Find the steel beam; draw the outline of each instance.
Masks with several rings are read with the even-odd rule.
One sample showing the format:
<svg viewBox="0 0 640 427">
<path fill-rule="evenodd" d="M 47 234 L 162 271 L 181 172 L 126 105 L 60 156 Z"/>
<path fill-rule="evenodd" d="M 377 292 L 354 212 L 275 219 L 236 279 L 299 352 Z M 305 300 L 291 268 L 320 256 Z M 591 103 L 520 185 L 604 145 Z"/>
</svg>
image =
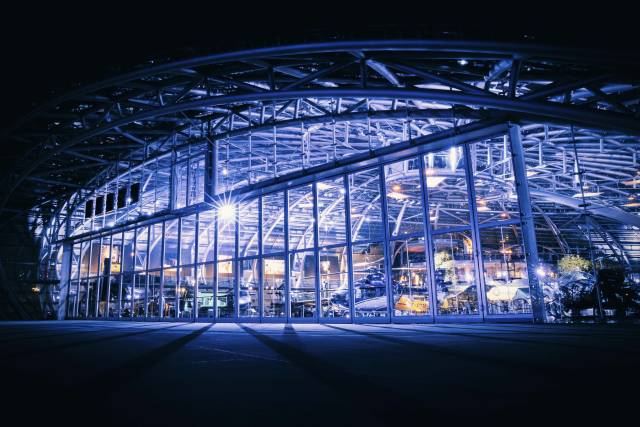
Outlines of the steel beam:
<svg viewBox="0 0 640 427">
<path fill-rule="evenodd" d="M 524 151 L 522 144 L 520 126 L 513 124 L 509 127 L 509 138 L 511 150 L 516 193 L 518 197 L 519 205 L 520 222 L 527 264 L 527 269 L 530 292 L 531 304 L 534 322 L 543 324 L 546 320 L 546 313 L 543 289 L 538 279 L 537 270 L 539 264 L 533 214 L 531 204 L 527 179 Z"/>
</svg>

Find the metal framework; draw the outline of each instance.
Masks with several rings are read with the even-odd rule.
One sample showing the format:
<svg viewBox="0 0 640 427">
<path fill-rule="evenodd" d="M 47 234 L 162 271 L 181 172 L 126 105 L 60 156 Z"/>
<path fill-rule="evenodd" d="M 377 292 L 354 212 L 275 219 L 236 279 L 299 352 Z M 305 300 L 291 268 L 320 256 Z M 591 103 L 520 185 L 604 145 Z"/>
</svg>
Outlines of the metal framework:
<svg viewBox="0 0 640 427">
<path fill-rule="evenodd" d="M 429 286 L 429 320 L 437 318 L 438 295 L 434 248 L 440 229 L 459 233 L 470 228 L 479 317 L 491 317 L 482 246 L 491 224 L 516 227 L 527 261 L 531 303 L 535 320 L 544 319 L 544 303 L 535 272 L 540 265 L 566 253 L 583 253 L 588 249 L 620 258 L 630 271 L 636 271 L 640 255 L 637 189 L 640 182 L 637 160 L 640 92 L 638 55 L 541 46 L 442 40 L 382 40 L 285 46 L 205 56 L 154 65 L 72 91 L 41 106 L 4 135 L 5 139 L 25 146 L 25 157 L 4 179 L 0 209 L 6 221 L 27 212 L 34 235 L 41 239 L 41 277 L 64 280 L 71 244 L 97 236 L 207 210 L 222 200 L 246 200 L 311 182 L 314 221 L 309 236 L 319 240 L 318 181 L 342 175 L 345 184 L 346 226 L 361 227 L 352 217 L 349 182 L 358 171 L 379 167 L 381 221 L 389 224 L 388 186 L 394 184 L 389 165 L 410 159 L 412 169 L 422 172 L 411 179 L 424 190 L 420 196 L 424 230 L 413 237 L 422 235 Z M 428 189 L 433 157 L 422 156 L 461 146 L 459 160 L 464 166 L 463 180 L 441 177 L 448 187 L 430 202 Z M 388 317 L 393 317 L 393 230 L 383 226 L 386 292 Z M 286 286 L 290 286 L 289 210 L 291 201 L 285 196 L 282 209 Z M 471 217 L 455 226 L 456 210 L 449 202 L 464 192 Z M 312 247 L 315 260 L 316 310 L 322 305 L 320 261 L 322 246 Z M 89 215 L 87 202 L 112 204 L 113 214 Z M 353 270 L 348 275 L 350 319 L 356 318 Z M 348 265 L 353 266 L 352 231 L 345 231 Z M 496 194 L 499 187 L 513 189 L 518 208 L 509 207 L 515 197 Z M 263 231 L 259 231 L 255 258 L 263 260 Z M 261 265 L 257 269 L 260 301 L 264 301 Z M 290 288 L 286 288 L 286 319 L 291 319 Z M 139 200 L 132 201 L 133 183 L 139 183 Z M 395 219 L 398 230 L 408 207 L 404 207 Z M 235 260 L 241 260 L 239 238 L 235 238 Z M 47 300 L 54 305 L 66 299 L 56 295 Z M 164 269 L 159 269 L 161 292 L 165 282 Z M 264 224 L 262 202 L 256 223 Z M 235 301 L 241 301 L 240 286 L 235 286 Z M 237 262 L 233 266 L 236 283 L 240 280 Z M 221 302 L 214 297 L 214 313 Z M 240 316 L 239 302 L 233 317 Z M 214 266 L 220 262 L 215 249 Z"/>
</svg>

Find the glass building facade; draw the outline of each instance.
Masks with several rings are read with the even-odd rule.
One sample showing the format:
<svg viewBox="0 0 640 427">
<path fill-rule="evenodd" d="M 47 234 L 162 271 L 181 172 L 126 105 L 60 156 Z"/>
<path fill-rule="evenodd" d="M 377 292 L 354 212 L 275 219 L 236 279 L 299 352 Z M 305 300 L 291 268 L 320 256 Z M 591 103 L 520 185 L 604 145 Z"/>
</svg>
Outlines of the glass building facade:
<svg viewBox="0 0 640 427">
<path fill-rule="evenodd" d="M 348 171 L 329 170 L 317 179 L 304 176 L 283 183 L 261 186 L 259 192 L 225 191 L 207 197 L 206 150 L 158 158 L 118 178 L 126 184 L 86 201 L 83 220 L 70 240 L 72 250 L 66 311 L 67 318 L 97 318 L 280 322 L 344 322 L 433 321 L 439 319 L 530 318 L 532 313 L 527 262 L 521 229 L 512 158 L 506 137 L 411 154 L 373 165 L 357 164 Z M 216 187 L 224 183 L 224 171 L 216 178 Z"/>
</svg>

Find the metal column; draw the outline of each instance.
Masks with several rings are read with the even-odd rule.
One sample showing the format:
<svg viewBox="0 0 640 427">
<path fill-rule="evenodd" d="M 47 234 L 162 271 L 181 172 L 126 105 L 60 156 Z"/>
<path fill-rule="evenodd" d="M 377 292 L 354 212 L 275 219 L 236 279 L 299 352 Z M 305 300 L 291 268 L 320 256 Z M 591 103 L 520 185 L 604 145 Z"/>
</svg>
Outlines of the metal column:
<svg viewBox="0 0 640 427">
<path fill-rule="evenodd" d="M 513 169 L 515 181 L 515 187 L 519 203 L 519 211 L 526 258 L 532 309 L 534 322 L 538 323 L 542 323 L 546 321 L 546 314 L 544 300 L 544 294 L 539 282 L 537 274 L 537 270 L 539 263 L 537 249 L 537 245 L 532 211 L 526 174 L 524 152 L 522 144 L 520 126 L 514 124 L 510 124 L 509 129 L 509 137 L 512 155 Z"/>
</svg>

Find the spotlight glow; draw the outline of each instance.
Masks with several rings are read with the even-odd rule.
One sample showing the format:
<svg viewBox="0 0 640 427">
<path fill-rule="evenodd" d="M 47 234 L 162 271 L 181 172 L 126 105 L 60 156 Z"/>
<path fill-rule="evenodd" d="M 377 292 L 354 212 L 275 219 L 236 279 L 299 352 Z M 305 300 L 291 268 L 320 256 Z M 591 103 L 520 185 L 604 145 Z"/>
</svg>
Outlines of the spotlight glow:
<svg viewBox="0 0 640 427">
<path fill-rule="evenodd" d="M 220 217 L 222 221 L 227 222 L 231 222 L 235 221 L 236 213 L 236 209 L 235 205 L 229 202 L 225 202 L 219 206 L 218 211 Z"/>
</svg>

